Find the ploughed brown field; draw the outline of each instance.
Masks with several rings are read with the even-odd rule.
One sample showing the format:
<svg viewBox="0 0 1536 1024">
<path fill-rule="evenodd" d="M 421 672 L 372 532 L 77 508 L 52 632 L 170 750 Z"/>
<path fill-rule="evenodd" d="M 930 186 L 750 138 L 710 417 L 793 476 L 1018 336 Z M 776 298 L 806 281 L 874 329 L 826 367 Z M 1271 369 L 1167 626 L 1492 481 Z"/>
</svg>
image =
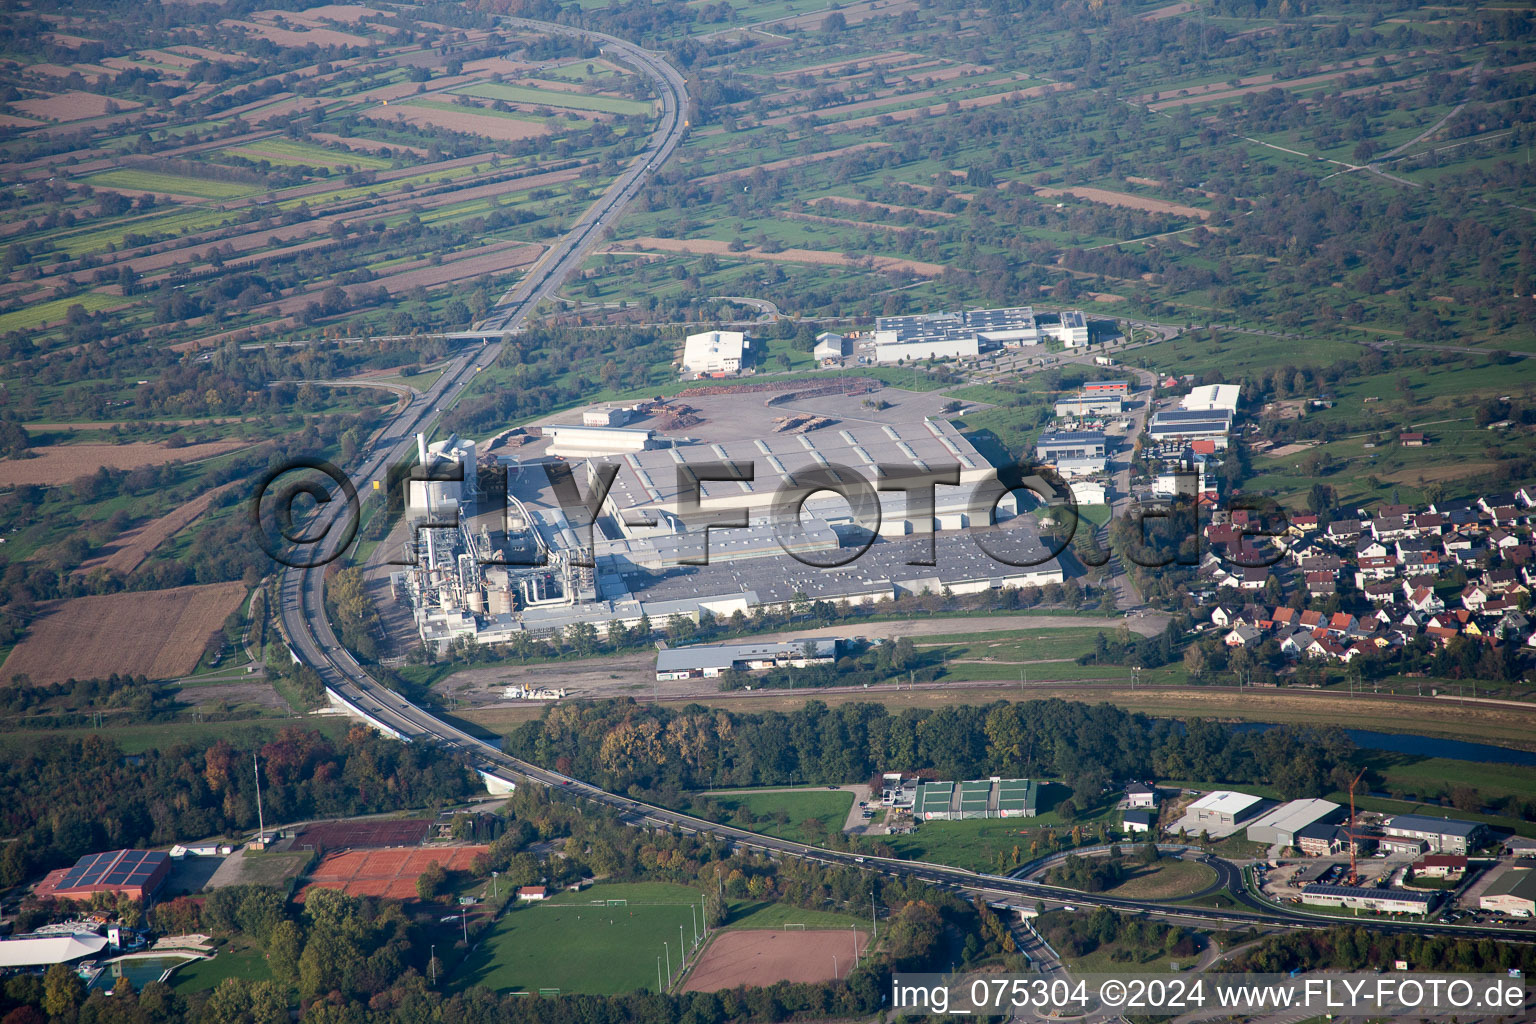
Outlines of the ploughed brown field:
<svg viewBox="0 0 1536 1024">
<path fill-rule="evenodd" d="M 238 581 L 160 590 L 89 596 L 51 603 L 0 667 L 0 682 L 10 684 L 21 674 L 35 684 L 49 684 L 74 679 L 104 678 L 115 672 L 165 680 L 193 672 L 209 641 L 244 598 L 247 588 Z"/>
<path fill-rule="evenodd" d="M 138 442 L 119 444 L 83 444 L 46 446 L 30 449 L 34 457 L 0 460 L 0 486 L 66 484 L 79 477 L 94 473 L 102 467 L 127 470 L 172 462 L 195 462 L 246 446 L 249 442 L 237 440 L 220 440 L 174 448 L 160 443 Z"/>
<path fill-rule="evenodd" d="M 868 938 L 865 933 L 852 930 L 760 930 L 720 931 L 711 941 L 685 983 L 684 991 L 714 992 L 743 986 L 767 986 L 779 981 L 798 982 L 819 982 L 833 979 L 835 971 L 844 978 L 853 966 L 855 947 L 862 956 Z"/>
</svg>

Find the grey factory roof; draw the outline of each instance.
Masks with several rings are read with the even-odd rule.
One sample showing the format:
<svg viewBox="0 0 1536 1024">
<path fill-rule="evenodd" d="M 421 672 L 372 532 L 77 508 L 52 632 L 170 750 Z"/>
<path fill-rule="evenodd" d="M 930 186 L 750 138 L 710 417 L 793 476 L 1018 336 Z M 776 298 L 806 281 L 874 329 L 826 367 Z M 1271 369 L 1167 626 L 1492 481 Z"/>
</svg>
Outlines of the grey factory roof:
<svg viewBox="0 0 1536 1024">
<path fill-rule="evenodd" d="M 1363 900 L 1409 902 L 1428 905 L 1435 896 L 1435 893 L 1416 892 L 1408 890 L 1312 883 L 1303 887 L 1303 893 L 1338 898 L 1350 898 Z"/>
<path fill-rule="evenodd" d="M 675 507 L 685 489 L 691 490 L 692 468 L 702 463 L 738 462 L 753 466 L 753 481 L 699 481 L 699 491 L 705 503 L 753 497 L 766 509 L 780 486 L 814 471 L 832 471 L 839 479 L 848 475 L 836 469 L 843 467 L 872 487 L 879 483 L 879 465 L 899 465 L 934 471 L 957 466 L 963 476 L 985 473 L 991 465 L 951 424 L 932 418 L 921 423 L 892 425 L 855 424 L 808 434 L 777 434 L 764 438 L 697 444 L 626 454 L 615 460 L 621 467 L 609 497 L 621 509 L 655 506 Z"/>
<path fill-rule="evenodd" d="M 1421 815 L 1404 814 L 1395 816 L 1388 821 L 1386 827 L 1390 830 L 1395 830 L 1452 836 L 1465 838 L 1484 828 L 1482 823 Z"/>
<path fill-rule="evenodd" d="M 673 672 L 714 668 L 725 669 L 738 662 L 799 657 L 805 656 L 805 644 L 814 644 L 817 658 L 835 658 L 837 641 L 834 637 L 791 641 L 688 646 L 658 651 L 656 672 Z"/>
<path fill-rule="evenodd" d="M 995 560 L 981 550 L 967 532 L 937 532 L 934 542 L 935 566 L 906 564 L 921 552 L 920 541 L 910 538 L 896 541 L 877 539 L 863 554 L 844 567 L 822 568 L 805 565 L 788 555 L 713 562 L 705 566 L 679 566 L 661 570 L 638 569 L 622 573 L 623 585 L 642 602 L 696 599 L 702 596 L 755 592 L 761 603 L 780 603 L 792 600 L 798 591 L 809 598 L 834 600 L 902 587 L 919 592 L 925 588 L 937 593 L 947 584 L 984 580 L 1002 581 L 1026 572 L 1060 571 L 1055 558 L 1045 559 L 1046 550 L 1029 526 L 1000 531 L 998 548 L 1005 544 L 1010 558 L 1017 561 L 1025 550 L 1042 559 L 1040 565 L 1021 570 Z"/>
<path fill-rule="evenodd" d="M 1094 431 L 1058 431 L 1044 433 L 1040 435 L 1038 442 L 1039 446 L 1059 446 L 1064 445 L 1079 446 L 1087 444 L 1103 445 L 1105 438 L 1104 432 Z"/>
</svg>

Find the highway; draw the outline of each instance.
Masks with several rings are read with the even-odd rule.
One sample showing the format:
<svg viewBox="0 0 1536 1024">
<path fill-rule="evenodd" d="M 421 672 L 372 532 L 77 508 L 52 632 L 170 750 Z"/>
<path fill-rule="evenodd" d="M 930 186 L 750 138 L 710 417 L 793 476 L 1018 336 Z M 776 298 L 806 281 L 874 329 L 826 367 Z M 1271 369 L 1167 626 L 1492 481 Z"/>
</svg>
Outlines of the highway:
<svg viewBox="0 0 1536 1024">
<path fill-rule="evenodd" d="M 1042 899 L 1056 905 L 1104 906 L 1130 914 L 1150 914 L 1215 924 L 1317 927 L 1330 922 L 1266 904 L 1245 894 L 1233 867 L 1216 862 L 1244 910 L 1217 910 L 1087 894 L 1001 876 L 985 875 L 939 864 L 861 856 L 773 838 L 637 802 L 515 758 L 419 708 L 372 678 L 337 640 L 323 606 L 324 566 L 346 537 L 340 526 L 349 510 L 343 501 L 322 504 L 307 528 L 311 536 L 327 529 L 316 568 L 285 568 L 280 581 L 279 619 L 295 656 L 316 672 L 332 695 L 400 740 L 439 742 L 463 754 L 484 779 L 510 785 L 538 783 L 611 807 L 632 824 L 712 834 L 743 848 L 927 881 L 978 894 L 996 903 L 1020 905 Z M 591 39 L 652 78 L 663 96 L 663 120 L 647 147 L 582 218 L 479 327 L 488 337 L 516 331 L 532 309 L 558 287 L 602 238 L 604 225 L 617 217 L 638 192 L 647 176 L 670 156 L 686 132 L 687 95 L 681 75 L 661 58 L 613 37 L 574 28 L 517 19 L 518 26 Z M 497 340 L 454 356 L 432 389 L 412 397 L 363 452 L 362 464 L 349 475 L 362 500 L 371 498 L 373 481 L 385 481 L 388 465 L 412 459 L 415 434 L 431 426 L 444 402 L 498 355 Z M 1508 938 L 1508 933 L 1493 929 L 1372 921 L 1374 930 L 1449 932 L 1469 937 Z"/>
<path fill-rule="evenodd" d="M 514 332 L 536 304 L 553 294 L 603 238 L 605 230 L 639 192 L 649 175 L 662 166 L 681 142 L 687 130 L 688 103 L 685 80 L 668 61 L 629 42 L 603 33 L 523 19 L 507 19 L 512 26 L 574 37 L 599 44 L 605 56 L 621 60 L 651 78 L 662 99 L 662 122 L 647 146 L 562 239 L 543 256 L 535 266 L 474 329 L 488 334 Z"/>
</svg>

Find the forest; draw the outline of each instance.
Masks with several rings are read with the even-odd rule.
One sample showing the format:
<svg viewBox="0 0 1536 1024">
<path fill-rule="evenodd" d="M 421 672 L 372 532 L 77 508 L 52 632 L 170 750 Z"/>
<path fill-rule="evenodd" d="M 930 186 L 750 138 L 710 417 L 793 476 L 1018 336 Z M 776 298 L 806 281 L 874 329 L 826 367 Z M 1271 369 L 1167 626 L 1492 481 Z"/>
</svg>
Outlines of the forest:
<svg viewBox="0 0 1536 1024">
<path fill-rule="evenodd" d="M 968 935 L 959 956 L 967 964 L 999 957 L 1019 968 L 1011 940 L 996 913 L 924 882 L 873 877 L 860 870 L 734 853 L 728 845 L 706 837 L 631 829 L 612 813 L 542 789 L 520 789 L 503 808 L 490 853 L 477 859 L 471 873 L 483 880 L 493 869 L 503 873 L 503 888 L 553 872 L 557 881 L 593 872 L 613 878 L 716 885 L 705 909 L 715 926 L 725 922 L 727 896 L 821 908 L 831 901 L 884 908 L 882 952 L 845 978 L 822 984 L 789 984 L 717 993 L 519 998 L 455 984 L 451 968 L 467 952 L 463 940 L 432 934 L 431 893 L 424 909 L 317 888 L 297 908 L 274 889 L 243 885 L 221 889 L 203 899 L 177 898 L 155 907 L 149 924 L 161 932 L 201 931 L 221 940 L 237 938 L 263 952 L 273 980 L 254 983 L 233 977 L 207 993 L 184 996 L 157 982 L 118 994 L 87 993 L 68 967 L 10 980 L 0 995 L 0 1018 L 11 1024 L 126 1022 L 134 1024 L 283 1024 L 295 993 L 304 1024 L 413 1024 L 432 1021 L 543 1022 L 589 1021 L 594 1024 L 776 1022 L 793 1015 L 849 1017 L 877 1011 L 890 970 L 933 970 L 953 962 L 948 934 Z M 560 856 L 536 855 L 528 849 L 537 840 L 556 840 Z M 511 897 L 510 888 L 495 906 L 499 911 Z"/>
<path fill-rule="evenodd" d="M 252 753 L 260 760 L 263 807 L 268 823 L 319 816 L 352 815 L 462 801 L 479 787 L 459 757 L 433 745 L 397 743 L 358 725 L 337 741 L 294 725 L 269 742 L 236 745 L 227 740 L 170 745 L 129 759 L 109 737 L 94 733 L 81 738 L 51 738 L 23 747 L 8 747 L 0 758 L 0 790 L 8 795 L 0 810 L 0 833 L 11 839 L 0 851 L 0 886 L 16 885 L 40 871 L 70 865 L 83 854 L 104 849 L 165 846 L 179 841 L 236 834 L 257 824 Z"/>
<path fill-rule="evenodd" d="M 693 705 L 677 710 L 618 700 L 562 704 L 547 710 L 542 719 L 518 726 L 506 737 L 508 753 L 617 791 L 677 804 L 688 790 L 720 787 L 862 782 L 881 771 L 917 772 L 937 779 L 960 780 L 991 776 L 1059 778 L 1073 789 L 1073 798 L 1058 810 L 1067 817 L 1096 803 L 1109 786 L 1123 780 L 1150 777 L 1273 784 L 1285 798 L 1320 795 L 1349 782 L 1353 745 L 1340 731 L 1281 727 L 1262 732 L 1242 732 L 1200 718 L 1181 723 L 1130 713 L 1113 706 L 1055 700 L 893 711 L 877 703 L 852 703 L 831 707 L 814 699 L 792 712 L 736 713 Z"/>
</svg>

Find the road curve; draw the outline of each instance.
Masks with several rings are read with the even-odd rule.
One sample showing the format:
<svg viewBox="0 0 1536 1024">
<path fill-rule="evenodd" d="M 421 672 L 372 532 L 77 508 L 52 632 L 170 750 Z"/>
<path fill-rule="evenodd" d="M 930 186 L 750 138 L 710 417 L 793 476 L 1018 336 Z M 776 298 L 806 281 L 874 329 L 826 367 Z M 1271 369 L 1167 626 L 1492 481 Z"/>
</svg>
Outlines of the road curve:
<svg viewBox="0 0 1536 1024">
<path fill-rule="evenodd" d="M 1107 897 L 930 863 L 863 856 L 773 838 L 634 801 L 508 755 L 418 707 L 373 679 L 338 641 L 323 607 L 324 558 L 319 568 L 283 570 L 279 586 L 279 618 L 295 656 L 318 673 L 327 690 L 404 741 L 436 741 L 462 754 L 483 777 L 513 784 L 539 783 L 611 807 L 633 824 L 712 834 L 743 848 L 923 880 L 971 892 L 1001 903 L 1043 900 L 1058 904 L 1105 906 L 1122 912 L 1224 922 L 1314 927 L 1327 922 L 1277 908 L 1230 911 Z M 634 199 L 646 177 L 672 154 L 686 131 L 687 96 L 681 75 L 661 58 L 623 40 L 590 31 L 522 19 L 510 19 L 519 27 L 598 40 L 607 51 L 633 64 L 657 82 L 663 97 L 663 123 L 647 148 L 479 328 L 486 332 L 514 333 L 533 308 L 557 288 L 601 238 L 603 225 Z M 495 358 L 501 344 L 492 342 L 453 357 L 432 389 L 412 397 L 365 451 L 352 479 L 364 501 L 373 494 L 371 482 L 385 480 L 388 465 L 410 458 L 416 433 L 433 423 L 441 403 Z M 310 533 L 329 526 L 320 554 L 335 554 L 343 533 L 338 527 L 349 511 L 341 501 L 324 505 Z M 1393 922 L 1372 924 L 1381 931 L 1449 932 L 1470 937 L 1509 938 L 1499 930 Z"/>
</svg>

